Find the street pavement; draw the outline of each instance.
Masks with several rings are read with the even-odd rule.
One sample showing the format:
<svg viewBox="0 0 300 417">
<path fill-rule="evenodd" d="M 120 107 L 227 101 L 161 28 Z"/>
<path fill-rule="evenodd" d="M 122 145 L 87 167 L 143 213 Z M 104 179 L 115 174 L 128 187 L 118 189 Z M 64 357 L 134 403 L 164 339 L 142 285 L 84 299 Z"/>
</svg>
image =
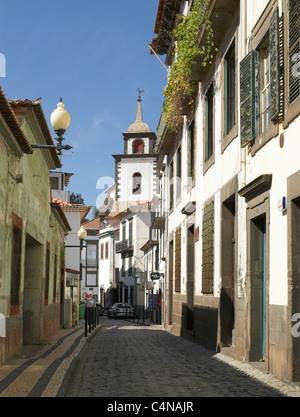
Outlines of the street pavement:
<svg viewBox="0 0 300 417">
<path fill-rule="evenodd" d="M 73 374 L 72 381 L 66 394 L 69 397 L 169 397 L 176 398 L 186 397 L 259 397 L 300 396 L 299 386 L 284 383 L 247 364 L 239 362 L 206 349 L 199 345 L 173 335 L 163 330 L 161 326 L 144 326 L 120 320 L 110 320 L 104 317 L 102 321 L 102 329 L 87 346 L 84 353 Z"/>
<path fill-rule="evenodd" d="M 101 317 L 99 326 L 85 337 L 83 323 L 70 330 L 61 329 L 36 351 L 30 349 L 22 358 L 0 366 L 0 397 L 95 397 L 110 398 L 115 412 L 118 405 L 112 399 L 137 397 L 144 398 L 176 398 L 225 397 L 300 397 L 300 390 L 298 385 L 284 382 L 245 363 L 241 363 L 221 354 L 217 354 L 198 345 L 164 331 L 161 326 L 147 326 L 123 320 L 117 320 Z"/>
</svg>

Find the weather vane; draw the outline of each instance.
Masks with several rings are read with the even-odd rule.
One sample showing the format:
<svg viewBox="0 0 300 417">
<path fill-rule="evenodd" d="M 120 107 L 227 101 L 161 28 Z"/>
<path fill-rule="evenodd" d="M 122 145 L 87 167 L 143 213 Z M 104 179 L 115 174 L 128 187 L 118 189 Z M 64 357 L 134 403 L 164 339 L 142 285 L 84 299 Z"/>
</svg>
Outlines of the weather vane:
<svg viewBox="0 0 300 417">
<path fill-rule="evenodd" d="M 139 97 L 143 92 L 144 94 L 144 90 L 140 90 L 138 87 Z"/>
</svg>

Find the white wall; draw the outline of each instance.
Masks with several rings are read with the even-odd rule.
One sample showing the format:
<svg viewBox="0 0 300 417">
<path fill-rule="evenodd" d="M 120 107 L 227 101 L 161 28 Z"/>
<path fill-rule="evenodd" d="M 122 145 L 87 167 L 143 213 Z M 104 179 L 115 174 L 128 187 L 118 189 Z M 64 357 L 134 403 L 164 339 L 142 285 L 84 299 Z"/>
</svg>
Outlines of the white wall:
<svg viewBox="0 0 300 417">
<path fill-rule="evenodd" d="M 156 164 L 155 158 L 141 158 L 129 159 L 125 158 L 127 159 L 122 159 L 119 170 L 118 181 L 118 188 L 119 196 L 118 200 L 123 201 L 134 201 L 139 200 L 143 201 L 152 200 L 153 195 L 155 190 L 155 184 L 153 176 L 154 167 L 154 163 Z M 140 173 L 142 176 L 142 181 L 141 194 L 132 194 L 132 185 L 133 183 L 132 178 L 134 173 Z"/>
</svg>

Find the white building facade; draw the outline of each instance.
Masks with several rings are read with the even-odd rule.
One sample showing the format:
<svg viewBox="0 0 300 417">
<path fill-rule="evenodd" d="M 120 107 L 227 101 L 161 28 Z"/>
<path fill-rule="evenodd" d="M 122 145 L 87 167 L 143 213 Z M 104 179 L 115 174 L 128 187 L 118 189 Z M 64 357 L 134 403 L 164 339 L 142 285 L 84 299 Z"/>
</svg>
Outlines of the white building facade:
<svg viewBox="0 0 300 417">
<path fill-rule="evenodd" d="M 211 348 L 251 362 L 264 361 L 266 370 L 285 380 L 300 380 L 300 364 L 298 360 L 300 347 L 299 336 L 294 330 L 300 303 L 298 291 L 299 279 L 299 218 L 300 175 L 298 130 L 300 126 L 299 30 L 299 2 L 283 0 L 245 1 L 210 1 L 210 16 L 216 49 L 211 64 L 203 66 L 197 61 L 191 78 L 196 82 L 193 105 L 182 112 L 183 128 L 172 131 L 166 124 L 162 115 L 158 130 L 158 167 L 162 173 L 162 184 L 167 195 L 167 223 L 165 227 L 165 245 L 161 251 L 166 250 L 164 309 L 166 327 L 176 335 L 181 335 Z M 173 40 L 166 32 L 166 27 L 175 26 L 177 14 L 189 15 L 193 2 L 161 0 L 156 21 L 157 37 L 152 45 L 157 54 L 167 55 L 166 61 L 172 69 L 171 45 Z M 199 48 L 205 45 L 205 39 L 200 37 Z"/>
<path fill-rule="evenodd" d="M 106 220 L 113 219 L 119 219 L 119 239 L 115 247 L 115 255 L 119 257 L 119 276 L 117 285 L 118 289 L 118 301 L 130 303 L 136 307 L 145 307 L 146 303 L 145 295 L 147 278 L 145 268 L 143 246 L 149 239 L 151 220 L 151 201 L 159 192 L 159 182 L 157 176 L 157 155 L 155 151 L 156 135 L 143 120 L 142 113 L 141 98 L 139 95 L 135 122 L 123 133 L 124 141 L 124 154 L 114 155 L 116 176 L 115 181 L 115 200 L 109 209 L 110 213 Z"/>
</svg>

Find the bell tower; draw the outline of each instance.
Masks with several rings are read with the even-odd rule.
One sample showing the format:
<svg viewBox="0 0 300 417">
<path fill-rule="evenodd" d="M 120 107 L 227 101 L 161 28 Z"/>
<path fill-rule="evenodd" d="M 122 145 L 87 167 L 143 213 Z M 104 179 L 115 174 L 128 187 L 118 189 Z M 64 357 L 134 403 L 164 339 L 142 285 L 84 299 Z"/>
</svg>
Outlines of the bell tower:
<svg viewBox="0 0 300 417">
<path fill-rule="evenodd" d="M 116 166 L 115 170 L 116 196 L 116 201 L 151 201 L 153 196 L 157 194 L 156 168 L 157 162 L 157 155 L 155 151 L 156 135 L 143 120 L 142 111 L 142 103 L 141 94 L 144 92 L 138 89 L 139 93 L 135 123 L 131 124 L 125 133 L 123 133 L 124 141 L 124 154 L 120 155 L 113 155 Z"/>
</svg>

